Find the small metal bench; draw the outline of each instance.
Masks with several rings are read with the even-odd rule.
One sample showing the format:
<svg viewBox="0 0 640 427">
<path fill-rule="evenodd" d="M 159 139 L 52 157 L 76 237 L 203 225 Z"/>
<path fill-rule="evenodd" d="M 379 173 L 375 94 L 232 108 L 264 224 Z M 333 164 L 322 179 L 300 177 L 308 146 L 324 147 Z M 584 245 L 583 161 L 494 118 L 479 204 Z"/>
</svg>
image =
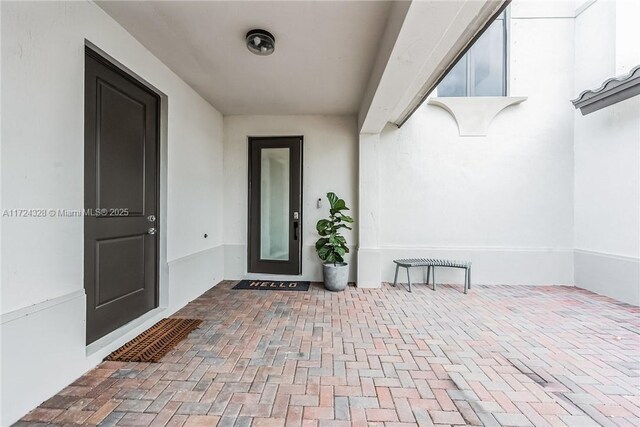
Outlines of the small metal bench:
<svg viewBox="0 0 640 427">
<path fill-rule="evenodd" d="M 396 286 L 399 268 L 402 267 L 406 268 L 409 288 L 409 292 L 412 292 L 411 287 L 411 281 L 409 273 L 409 269 L 413 267 L 427 267 L 427 286 L 429 283 L 429 278 L 432 273 L 433 279 L 433 290 L 436 291 L 435 268 L 438 267 L 457 268 L 465 270 L 465 274 L 464 293 L 467 294 L 467 290 L 471 288 L 471 262 L 439 259 L 432 259 L 412 258 L 410 259 L 402 259 L 394 260 L 396 267 L 393 286 Z"/>
</svg>

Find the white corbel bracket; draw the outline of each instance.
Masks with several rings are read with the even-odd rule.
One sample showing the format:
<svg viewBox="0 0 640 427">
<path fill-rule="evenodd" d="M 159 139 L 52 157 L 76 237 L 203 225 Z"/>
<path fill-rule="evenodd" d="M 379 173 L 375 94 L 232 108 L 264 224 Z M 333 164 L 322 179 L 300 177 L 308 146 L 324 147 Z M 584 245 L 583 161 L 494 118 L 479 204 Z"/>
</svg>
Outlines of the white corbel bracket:
<svg viewBox="0 0 640 427">
<path fill-rule="evenodd" d="M 428 104 L 440 107 L 449 112 L 456 122 L 458 126 L 460 136 L 486 136 L 490 125 L 493 120 L 501 111 L 510 106 L 521 103 L 527 99 L 527 97 L 442 97 L 428 99 Z"/>
</svg>

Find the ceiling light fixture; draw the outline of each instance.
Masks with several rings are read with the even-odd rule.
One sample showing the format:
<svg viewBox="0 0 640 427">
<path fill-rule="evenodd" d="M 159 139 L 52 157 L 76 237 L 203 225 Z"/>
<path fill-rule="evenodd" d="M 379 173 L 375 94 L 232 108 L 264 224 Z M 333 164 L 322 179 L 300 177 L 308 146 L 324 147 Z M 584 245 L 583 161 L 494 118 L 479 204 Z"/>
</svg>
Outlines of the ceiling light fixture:
<svg viewBox="0 0 640 427">
<path fill-rule="evenodd" d="M 254 29 L 249 31 L 246 35 L 246 40 L 247 48 L 253 53 L 257 55 L 264 56 L 270 55 L 274 52 L 275 48 L 275 39 L 273 35 L 266 30 L 258 29 Z"/>
</svg>

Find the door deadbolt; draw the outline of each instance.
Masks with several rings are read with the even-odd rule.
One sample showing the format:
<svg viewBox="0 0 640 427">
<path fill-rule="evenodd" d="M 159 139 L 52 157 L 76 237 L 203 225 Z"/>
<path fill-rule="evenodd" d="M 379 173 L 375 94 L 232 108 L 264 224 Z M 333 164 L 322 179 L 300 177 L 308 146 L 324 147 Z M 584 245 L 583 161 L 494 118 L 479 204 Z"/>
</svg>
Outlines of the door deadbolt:
<svg viewBox="0 0 640 427">
<path fill-rule="evenodd" d="M 299 212 L 293 212 L 293 218 L 294 220 L 298 220 L 299 218 Z"/>
<path fill-rule="evenodd" d="M 151 222 L 155 222 L 156 218 L 155 215 L 149 215 L 147 218 L 148 221 Z"/>
</svg>

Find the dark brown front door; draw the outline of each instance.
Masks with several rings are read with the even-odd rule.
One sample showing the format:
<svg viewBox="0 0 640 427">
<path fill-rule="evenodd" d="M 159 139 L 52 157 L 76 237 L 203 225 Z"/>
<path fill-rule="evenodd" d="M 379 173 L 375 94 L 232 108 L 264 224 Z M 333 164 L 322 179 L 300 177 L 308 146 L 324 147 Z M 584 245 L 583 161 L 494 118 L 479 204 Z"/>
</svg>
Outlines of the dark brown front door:
<svg viewBox="0 0 640 427">
<path fill-rule="evenodd" d="M 158 218 L 157 201 L 158 179 L 158 131 L 159 97 L 121 70 L 87 48 L 85 60 L 85 179 L 84 260 L 84 279 L 87 298 L 87 343 L 93 342 L 157 306 L 157 266 Z"/>
<path fill-rule="evenodd" d="M 249 137 L 249 144 L 249 272 L 262 273 L 296 275 L 301 273 L 302 219 L 302 137 Z"/>
</svg>

